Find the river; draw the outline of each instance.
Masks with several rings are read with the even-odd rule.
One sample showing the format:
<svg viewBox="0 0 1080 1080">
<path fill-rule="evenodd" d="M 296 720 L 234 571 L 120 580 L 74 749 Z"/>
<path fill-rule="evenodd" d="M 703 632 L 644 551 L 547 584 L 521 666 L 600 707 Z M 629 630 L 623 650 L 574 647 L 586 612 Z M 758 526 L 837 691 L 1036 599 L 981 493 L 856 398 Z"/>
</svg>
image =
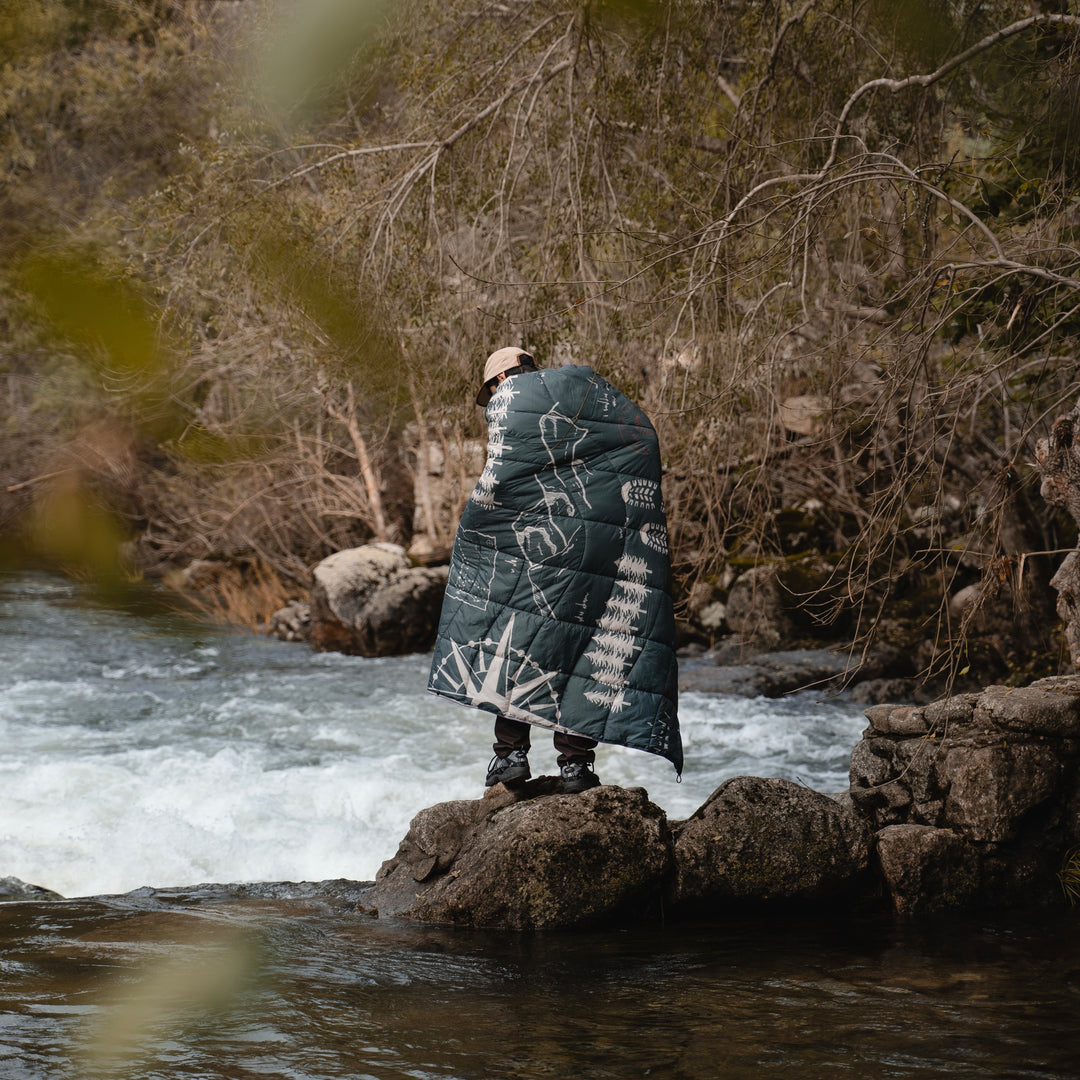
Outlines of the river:
<svg viewBox="0 0 1080 1080">
<path fill-rule="evenodd" d="M 438 800 L 476 797 L 491 750 L 487 718 L 424 693 L 427 658 L 355 659 L 195 624 L 185 617 L 91 604 L 77 586 L 51 576 L 0 576 L 0 872 L 63 893 L 63 901 L 0 904 L 0 1077 L 280 1077 L 473 1080 L 489 1077 L 833 1077 L 1026 1077 L 1072 1080 L 1080 1074 L 1080 926 L 1072 912 L 904 926 L 887 917 L 729 918 L 717 923 L 584 933 L 496 934 L 376 922 L 353 912 L 360 886 L 395 849 L 415 811 Z M 680 705 L 688 762 L 681 784 L 663 759 L 602 746 L 596 767 L 604 782 L 643 786 L 672 819 L 688 815 L 725 778 L 742 773 L 793 778 L 825 792 L 846 788 L 847 760 L 865 722 L 856 706 L 806 695 L 779 702 L 687 694 Z M 533 772 L 554 770 L 549 740 L 535 739 Z"/>
</svg>

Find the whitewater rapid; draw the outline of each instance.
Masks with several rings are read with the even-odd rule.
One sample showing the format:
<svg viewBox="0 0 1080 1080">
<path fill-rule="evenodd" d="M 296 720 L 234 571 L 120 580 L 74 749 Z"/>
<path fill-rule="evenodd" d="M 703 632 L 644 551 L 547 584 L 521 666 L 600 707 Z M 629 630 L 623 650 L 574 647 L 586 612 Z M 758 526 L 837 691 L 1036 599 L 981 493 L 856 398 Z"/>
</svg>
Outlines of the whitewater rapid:
<svg viewBox="0 0 1080 1080">
<path fill-rule="evenodd" d="M 81 587 L 60 578 L 0 575 L 0 876 L 13 876 L 73 897 L 202 883 L 373 878 L 381 862 L 393 854 L 414 813 L 437 801 L 478 797 L 491 752 L 490 717 L 427 694 L 428 655 L 375 659 L 312 653 L 306 646 L 202 626 L 181 615 L 140 615 L 84 602 Z M 846 789 L 848 760 L 865 722 L 857 705 L 806 695 L 775 701 L 687 693 L 679 706 L 687 761 L 681 784 L 665 760 L 622 748 L 600 747 L 596 769 L 604 782 L 643 787 L 672 820 L 687 816 L 726 778 L 742 774 L 785 777 L 829 793 Z M 549 735 L 537 730 L 531 757 L 534 775 L 555 770 Z"/>
</svg>

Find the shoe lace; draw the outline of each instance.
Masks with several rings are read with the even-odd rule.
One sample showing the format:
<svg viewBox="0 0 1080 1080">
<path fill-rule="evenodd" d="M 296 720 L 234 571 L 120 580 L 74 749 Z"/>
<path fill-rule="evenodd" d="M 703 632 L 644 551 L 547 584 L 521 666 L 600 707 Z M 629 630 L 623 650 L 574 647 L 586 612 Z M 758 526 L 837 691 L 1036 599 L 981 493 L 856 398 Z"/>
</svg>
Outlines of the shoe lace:
<svg viewBox="0 0 1080 1080">
<path fill-rule="evenodd" d="M 500 758 L 497 754 L 493 757 L 488 767 L 489 772 L 498 772 L 508 768 L 526 764 L 527 760 L 523 751 L 514 750 L 504 757 Z"/>
<path fill-rule="evenodd" d="M 594 772 L 593 764 L 586 762 L 569 762 L 561 768 L 561 772 L 564 777 L 578 777 L 585 773 L 590 773 Z"/>
</svg>

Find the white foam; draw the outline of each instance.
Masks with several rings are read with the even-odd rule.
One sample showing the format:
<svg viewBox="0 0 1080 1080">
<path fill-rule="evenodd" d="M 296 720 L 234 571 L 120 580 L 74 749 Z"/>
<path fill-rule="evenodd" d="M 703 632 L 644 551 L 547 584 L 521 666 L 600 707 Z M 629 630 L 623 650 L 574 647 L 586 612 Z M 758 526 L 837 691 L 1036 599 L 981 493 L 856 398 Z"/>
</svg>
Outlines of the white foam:
<svg viewBox="0 0 1080 1080">
<path fill-rule="evenodd" d="M 305 647 L 194 628 L 154 635 L 138 620 L 83 608 L 46 608 L 50 636 L 0 638 L 0 759 L 0 876 L 12 875 L 70 896 L 215 882 L 373 878 L 381 862 L 392 855 L 416 812 L 439 800 L 477 797 L 491 752 L 492 717 L 426 694 L 428 656 L 372 660 L 311 652 Z M 853 706 L 817 703 L 811 698 L 775 702 L 691 694 L 680 703 L 687 765 L 680 785 L 669 762 L 655 756 L 602 745 L 596 769 L 606 782 L 644 787 L 673 820 L 690 814 L 724 779 L 741 774 L 788 777 L 825 791 L 846 787 L 847 760 L 865 722 Z M 550 734 L 536 730 L 530 757 L 535 774 L 556 772 Z M 25 593 L 8 611 L 30 621 L 57 596 L 47 591 Z M 71 656 L 71 640 L 92 641 L 95 657 Z"/>
<path fill-rule="evenodd" d="M 257 749 L 229 747 L 212 754 L 166 748 L 52 761 L 0 771 L 6 813 L 0 829 L 0 851 L 4 852 L 4 872 L 72 896 L 124 892 L 142 885 L 169 886 L 211 881 L 301 880 L 343 876 L 364 880 L 372 878 L 382 860 L 392 854 L 413 813 L 449 788 L 436 770 L 403 783 L 399 778 L 408 761 L 355 759 L 273 769 L 272 755 Z"/>
</svg>

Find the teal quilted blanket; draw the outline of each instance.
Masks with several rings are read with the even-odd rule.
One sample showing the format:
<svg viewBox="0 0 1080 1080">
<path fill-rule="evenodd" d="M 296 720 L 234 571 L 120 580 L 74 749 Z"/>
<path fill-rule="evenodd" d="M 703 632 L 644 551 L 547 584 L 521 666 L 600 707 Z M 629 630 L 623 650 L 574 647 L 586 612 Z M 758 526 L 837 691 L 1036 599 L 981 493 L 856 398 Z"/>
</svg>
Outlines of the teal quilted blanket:
<svg viewBox="0 0 1080 1080">
<path fill-rule="evenodd" d="M 429 683 L 430 691 L 488 712 L 662 755 L 681 773 L 683 757 L 677 717 L 677 671 L 666 522 L 661 489 L 661 464 L 656 433 L 643 411 L 589 367 L 570 366 L 518 374 L 503 382 L 485 409 L 489 433 L 487 463 L 461 518 L 455 541 Z"/>
</svg>

